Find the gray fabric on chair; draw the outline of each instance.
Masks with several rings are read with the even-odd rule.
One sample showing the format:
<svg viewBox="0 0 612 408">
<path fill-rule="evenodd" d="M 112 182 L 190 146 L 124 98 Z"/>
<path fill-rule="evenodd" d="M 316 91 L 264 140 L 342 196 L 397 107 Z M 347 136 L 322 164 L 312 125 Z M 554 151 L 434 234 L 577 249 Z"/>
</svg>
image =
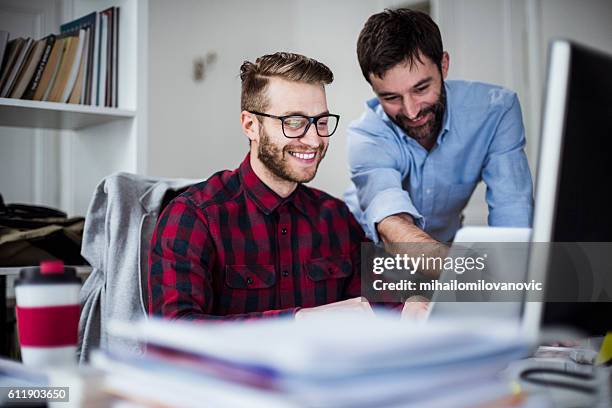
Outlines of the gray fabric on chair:
<svg viewBox="0 0 612 408">
<path fill-rule="evenodd" d="M 107 325 L 110 320 L 135 320 L 147 316 L 147 280 L 149 243 L 166 195 L 176 193 L 201 180 L 151 178 L 125 173 L 116 173 L 104 179 L 95 190 L 86 218 L 81 254 L 92 265 L 93 271 L 82 287 L 80 296 L 81 312 L 79 327 L 79 344 L 78 353 L 80 363 L 86 362 L 92 349 L 99 348 L 106 350 L 112 350 L 118 346 L 141 352 L 140 348 L 136 342 L 109 335 Z"/>
</svg>

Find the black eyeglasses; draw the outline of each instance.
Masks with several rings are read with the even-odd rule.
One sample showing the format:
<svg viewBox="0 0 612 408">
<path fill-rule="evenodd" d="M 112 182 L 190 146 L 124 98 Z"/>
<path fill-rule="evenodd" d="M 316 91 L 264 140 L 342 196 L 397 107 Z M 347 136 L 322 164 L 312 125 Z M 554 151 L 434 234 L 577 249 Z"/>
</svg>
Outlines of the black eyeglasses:
<svg viewBox="0 0 612 408">
<path fill-rule="evenodd" d="M 340 116 L 335 114 L 329 114 L 327 113 L 312 117 L 297 114 L 282 116 L 278 116 L 252 111 L 247 111 L 250 113 L 261 116 L 277 119 L 281 121 L 284 136 L 288 138 L 301 138 L 307 133 L 311 125 L 314 123 L 317 134 L 321 137 L 329 137 L 336 131 Z"/>
</svg>

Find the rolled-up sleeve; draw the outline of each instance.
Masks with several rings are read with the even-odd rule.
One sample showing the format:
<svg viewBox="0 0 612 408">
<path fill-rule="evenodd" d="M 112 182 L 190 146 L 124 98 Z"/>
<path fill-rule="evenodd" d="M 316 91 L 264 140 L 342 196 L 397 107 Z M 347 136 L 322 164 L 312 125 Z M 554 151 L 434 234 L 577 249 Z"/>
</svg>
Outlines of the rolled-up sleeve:
<svg viewBox="0 0 612 408">
<path fill-rule="evenodd" d="M 482 172 L 482 177 L 487 187 L 486 199 L 489 209 L 488 225 L 493 226 L 531 227 L 533 212 L 533 202 L 532 179 L 524 148 L 526 142 L 520 106 L 518 99 L 515 94 L 507 111 L 502 115 L 489 148 Z"/>
<path fill-rule="evenodd" d="M 409 214 L 414 218 L 416 225 L 421 228 L 425 228 L 425 219 L 416 208 L 411 199 L 408 192 L 402 187 L 403 170 L 409 168 L 403 156 L 397 141 L 393 140 L 393 136 L 375 135 L 369 133 L 355 127 L 350 127 L 348 131 L 348 158 L 352 181 L 356 190 L 347 194 L 347 203 L 370 238 L 375 242 L 380 241 L 375 225 L 388 216 L 403 213 Z"/>
</svg>

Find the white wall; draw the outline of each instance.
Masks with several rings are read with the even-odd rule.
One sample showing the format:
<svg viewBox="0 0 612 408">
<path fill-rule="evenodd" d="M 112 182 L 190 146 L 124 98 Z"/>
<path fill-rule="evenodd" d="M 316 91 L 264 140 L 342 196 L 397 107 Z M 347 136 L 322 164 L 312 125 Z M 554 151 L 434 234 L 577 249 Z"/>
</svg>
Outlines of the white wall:
<svg viewBox="0 0 612 408">
<path fill-rule="evenodd" d="M 545 52 L 548 41 L 552 38 L 562 37 L 577 41 L 608 52 L 612 54 L 612 0 L 540 0 L 541 8 L 541 46 Z M 544 61 L 545 53 L 541 55 Z"/>
<path fill-rule="evenodd" d="M 450 56 L 449 79 L 467 79 L 497 84 L 517 92 L 521 103 L 526 130 L 527 145 L 526 150 L 531 166 L 535 168 L 535 153 L 530 154 L 537 143 L 537 128 L 529 128 L 532 111 L 528 91 L 529 86 L 526 67 L 527 61 L 525 52 L 526 44 L 525 29 L 525 0 L 439 0 L 434 12 L 442 34 L 444 46 Z M 464 213 L 466 225 L 486 225 L 488 212 L 485 196 L 486 189 L 484 183 L 479 183 Z"/>
</svg>

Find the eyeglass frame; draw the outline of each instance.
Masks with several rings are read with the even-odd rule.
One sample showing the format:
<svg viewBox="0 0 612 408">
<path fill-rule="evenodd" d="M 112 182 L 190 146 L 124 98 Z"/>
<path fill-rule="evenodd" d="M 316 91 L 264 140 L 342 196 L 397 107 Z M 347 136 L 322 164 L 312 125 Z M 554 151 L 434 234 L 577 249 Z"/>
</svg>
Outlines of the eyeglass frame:
<svg viewBox="0 0 612 408">
<path fill-rule="evenodd" d="M 313 123 L 315 124 L 315 131 L 319 137 L 331 137 L 335 132 L 338 128 L 339 121 L 340 115 L 328 113 L 324 113 L 316 116 L 308 116 L 300 114 L 294 114 L 279 116 L 263 113 L 255 111 L 246 111 L 255 115 L 277 119 L 281 121 L 281 126 L 283 134 L 286 138 L 294 139 L 298 139 L 304 137 L 310 128 Z M 303 134 L 299 136 L 287 136 L 285 132 L 284 125 L 284 120 L 291 117 L 299 117 L 304 118 L 308 120 L 308 125 L 306 125 L 305 129 Z M 336 118 L 337 122 L 334 131 L 329 134 L 324 136 L 320 134 L 316 125 L 319 119 L 332 116 Z"/>
</svg>

